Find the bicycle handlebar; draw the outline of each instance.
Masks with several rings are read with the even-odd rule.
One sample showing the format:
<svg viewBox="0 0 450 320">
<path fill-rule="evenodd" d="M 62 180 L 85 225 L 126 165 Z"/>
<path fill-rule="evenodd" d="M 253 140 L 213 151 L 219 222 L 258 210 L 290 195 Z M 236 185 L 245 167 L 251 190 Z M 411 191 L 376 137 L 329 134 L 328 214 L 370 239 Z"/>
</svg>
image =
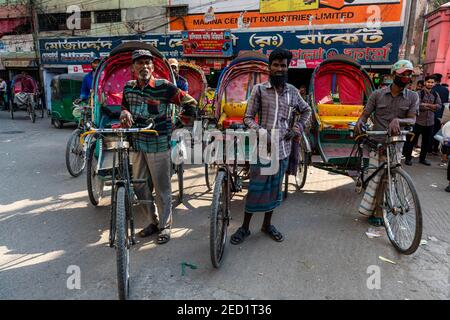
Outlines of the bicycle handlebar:
<svg viewBox="0 0 450 320">
<path fill-rule="evenodd" d="M 93 128 L 87 131 L 80 135 L 80 139 L 82 144 L 84 144 L 84 137 L 91 134 L 100 133 L 152 133 L 158 136 L 158 131 L 152 129 L 150 129 L 154 127 L 154 122 L 151 122 L 147 127 L 143 128 L 117 128 L 99 129 Z"/>
<path fill-rule="evenodd" d="M 362 133 L 370 136 L 373 135 L 389 135 L 388 131 L 366 131 Z M 402 130 L 401 132 L 400 130 L 400 135 L 404 135 L 412 133 L 412 131 L 406 130 Z"/>
</svg>

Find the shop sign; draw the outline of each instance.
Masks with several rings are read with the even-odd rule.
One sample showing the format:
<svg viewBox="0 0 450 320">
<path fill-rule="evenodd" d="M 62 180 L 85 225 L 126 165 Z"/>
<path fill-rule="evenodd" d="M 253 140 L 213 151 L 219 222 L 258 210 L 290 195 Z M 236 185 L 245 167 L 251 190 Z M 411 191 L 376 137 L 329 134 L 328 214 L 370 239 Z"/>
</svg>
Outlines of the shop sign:
<svg viewBox="0 0 450 320">
<path fill-rule="evenodd" d="M 324 60 L 338 54 L 342 54 L 347 55 L 358 62 L 363 65 L 388 65 L 397 62 L 398 51 L 402 39 L 403 27 L 386 27 L 384 28 L 372 28 L 334 29 L 322 30 L 312 33 L 306 30 L 300 30 L 293 32 L 239 32 L 233 33 L 233 38 L 236 54 L 243 50 L 254 50 L 259 51 L 268 56 L 274 50 L 281 47 L 290 50 L 293 55 L 293 60 L 304 60 L 308 68 L 312 67 Z M 296 69 L 302 66 L 296 65 Z"/>
<path fill-rule="evenodd" d="M 344 28 L 357 25 L 371 27 L 376 23 L 382 26 L 389 24 L 403 24 L 404 20 L 402 13 L 405 6 L 406 0 L 301 0 L 297 1 L 289 0 L 231 0 L 213 3 L 202 0 L 172 0 L 173 6 L 175 1 L 179 4 L 189 4 L 189 11 L 187 16 L 182 19 L 172 19 L 169 25 L 170 31 L 201 30 L 239 29 L 240 18 L 244 12 L 242 23 L 254 29 L 259 29 L 279 27 L 283 29 L 291 27 L 306 27 L 326 25 L 327 27 Z M 205 13 L 212 7 L 214 11 L 214 20 L 204 20 Z"/>
<path fill-rule="evenodd" d="M 29 67 L 30 65 L 30 60 L 4 60 L 3 63 L 5 67 L 10 67 L 8 68 L 15 67 Z"/>
<path fill-rule="evenodd" d="M 231 34 L 229 31 L 182 31 L 183 55 L 187 57 L 191 56 L 208 57 L 229 57 L 233 55 L 233 50 Z"/>
</svg>

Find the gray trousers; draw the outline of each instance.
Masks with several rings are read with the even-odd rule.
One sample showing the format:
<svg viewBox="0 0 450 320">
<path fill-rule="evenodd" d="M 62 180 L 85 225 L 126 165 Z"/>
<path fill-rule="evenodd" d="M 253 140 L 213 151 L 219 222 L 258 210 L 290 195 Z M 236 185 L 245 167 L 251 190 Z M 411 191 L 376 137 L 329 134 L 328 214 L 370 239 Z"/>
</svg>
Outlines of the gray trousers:
<svg viewBox="0 0 450 320">
<path fill-rule="evenodd" d="M 154 153 L 134 152 L 132 157 L 133 179 L 148 179 L 148 184 L 137 184 L 134 186 L 137 197 L 141 200 L 154 200 L 153 193 L 155 189 L 157 213 L 155 211 L 155 207 L 154 203 L 141 205 L 150 217 L 150 223 L 156 224 L 160 229 L 171 228 L 172 220 L 172 201 L 171 178 L 171 168 L 170 151 Z"/>
</svg>

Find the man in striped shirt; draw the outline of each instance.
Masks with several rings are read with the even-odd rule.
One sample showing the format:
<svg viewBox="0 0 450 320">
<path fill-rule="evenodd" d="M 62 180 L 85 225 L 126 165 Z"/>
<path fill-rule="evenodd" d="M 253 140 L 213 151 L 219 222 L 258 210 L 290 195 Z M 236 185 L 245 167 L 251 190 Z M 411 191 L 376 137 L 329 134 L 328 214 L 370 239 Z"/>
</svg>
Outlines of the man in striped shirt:
<svg viewBox="0 0 450 320">
<path fill-rule="evenodd" d="M 273 51 L 269 57 L 270 81 L 254 86 L 248 104 L 244 119 L 246 126 L 256 131 L 261 135 L 268 135 L 267 141 L 271 144 L 270 134 L 274 134 L 274 140 L 278 129 L 278 138 L 270 148 L 275 155 L 275 161 L 279 161 L 276 172 L 270 176 L 262 172 L 267 166 L 259 162 L 250 166 L 250 181 L 246 198 L 244 220 L 243 225 L 231 236 L 231 243 L 236 245 L 244 241 L 250 234 L 249 226 L 253 213 L 260 212 L 265 212 L 263 225 L 261 231 L 269 235 L 273 240 L 280 242 L 284 240 L 284 236 L 271 223 L 273 210 L 281 204 L 281 185 L 287 166 L 293 138 L 301 135 L 311 115 L 311 108 L 301 97 L 297 89 L 293 86 L 287 83 L 288 67 L 292 58 L 292 53 L 288 50 L 279 48 Z M 294 116 L 294 112 L 300 113 L 300 120 L 291 126 L 290 119 Z"/>
<path fill-rule="evenodd" d="M 129 81 L 125 86 L 123 91 L 122 110 L 120 117 L 123 127 L 131 127 L 135 122 L 145 126 L 146 120 L 153 119 L 158 136 L 147 133 L 139 133 L 133 137 L 132 145 L 136 152 L 133 161 L 133 179 L 148 179 L 151 188 L 144 184 L 134 186 L 139 199 L 148 200 L 152 199 L 153 188 L 155 189 L 158 214 L 155 213 L 155 208 L 153 204 L 145 205 L 152 222 L 138 234 L 143 238 L 159 232 L 157 243 L 162 244 L 170 241 L 170 232 L 172 221 L 171 176 L 170 141 L 172 130 L 172 111 L 171 104 L 180 105 L 197 105 L 197 101 L 168 81 L 161 79 L 155 79 L 152 75 L 154 70 L 153 57 L 149 50 L 136 50 L 132 53 L 133 67 L 139 79 Z"/>
</svg>

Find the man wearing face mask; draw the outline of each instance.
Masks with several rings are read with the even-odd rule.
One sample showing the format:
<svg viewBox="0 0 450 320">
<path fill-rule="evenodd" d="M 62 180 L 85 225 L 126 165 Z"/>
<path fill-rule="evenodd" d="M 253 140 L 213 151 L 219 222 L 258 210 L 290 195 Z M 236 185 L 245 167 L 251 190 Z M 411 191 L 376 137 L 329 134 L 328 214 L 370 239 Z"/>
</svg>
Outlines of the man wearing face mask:
<svg viewBox="0 0 450 320">
<path fill-rule="evenodd" d="M 411 62 L 407 60 L 400 60 L 393 65 L 391 70 L 394 77 L 393 83 L 388 87 L 376 90 L 370 96 L 362 114 L 358 121 L 355 128 L 357 133 L 361 132 L 363 126 L 371 116 L 374 125 L 372 130 L 377 131 L 388 131 L 392 135 L 400 135 L 401 127 L 410 126 L 414 126 L 419 108 L 419 95 L 415 92 L 405 88 L 410 83 L 413 71 L 413 66 Z M 369 223 L 373 225 L 378 226 L 383 224 L 382 216 L 375 210 L 376 204 L 376 192 L 380 178 L 379 174 L 371 180 L 359 208 L 361 214 L 370 216 Z M 385 142 L 385 137 L 374 137 L 381 143 Z M 382 160 L 384 156 L 380 154 L 378 161 Z"/>
<path fill-rule="evenodd" d="M 120 119 L 123 127 L 131 127 L 135 121 L 145 126 L 148 119 L 153 119 L 158 136 L 146 133 L 140 133 L 133 137 L 132 144 L 133 148 L 136 152 L 133 161 L 133 178 L 138 179 L 144 179 L 150 181 L 150 187 L 144 183 L 135 186 L 136 193 L 139 199 L 147 200 L 152 199 L 152 192 L 155 188 L 156 198 L 156 203 L 158 214 L 155 213 L 155 208 L 153 204 L 146 204 L 145 208 L 150 218 L 150 224 L 139 233 L 139 237 L 146 237 L 158 233 L 157 243 L 162 244 L 170 241 L 170 232 L 172 221 L 171 175 L 170 140 L 172 131 L 171 108 L 170 104 L 181 105 L 197 105 L 196 100 L 166 80 L 153 78 L 153 56 L 149 50 L 136 50 L 132 52 L 133 68 L 138 79 L 129 81 L 125 86 L 123 91 L 122 108 Z"/>
<path fill-rule="evenodd" d="M 279 161 L 278 171 L 270 175 L 264 174 L 262 170 L 264 165 L 260 163 L 250 165 L 250 180 L 245 205 L 245 212 L 243 224 L 231 237 L 231 243 L 236 245 L 244 241 L 250 234 L 249 225 L 253 214 L 259 212 L 265 212 L 263 224 L 261 230 L 275 241 L 280 242 L 284 240 L 284 235 L 271 224 L 273 210 L 281 204 L 282 197 L 281 186 L 286 169 L 291 148 L 292 139 L 301 135 L 311 115 L 311 108 L 301 97 L 298 90 L 294 86 L 287 83 L 288 75 L 288 67 L 292 58 L 292 54 L 289 50 L 278 48 L 269 55 L 269 81 L 261 84 L 255 85 L 250 96 L 244 118 L 244 122 L 246 126 L 263 134 L 267 134 L 267 141 L 271 143 L 270 133 L 276 133 L 270 129 L 279 130 L 279 139 L 274 147 L 276 153 L 273 161 Z M 289 128 L 290 120 L 294 115 L 294 111 L 300 112 L 300 119 Z"/>
</svg>

